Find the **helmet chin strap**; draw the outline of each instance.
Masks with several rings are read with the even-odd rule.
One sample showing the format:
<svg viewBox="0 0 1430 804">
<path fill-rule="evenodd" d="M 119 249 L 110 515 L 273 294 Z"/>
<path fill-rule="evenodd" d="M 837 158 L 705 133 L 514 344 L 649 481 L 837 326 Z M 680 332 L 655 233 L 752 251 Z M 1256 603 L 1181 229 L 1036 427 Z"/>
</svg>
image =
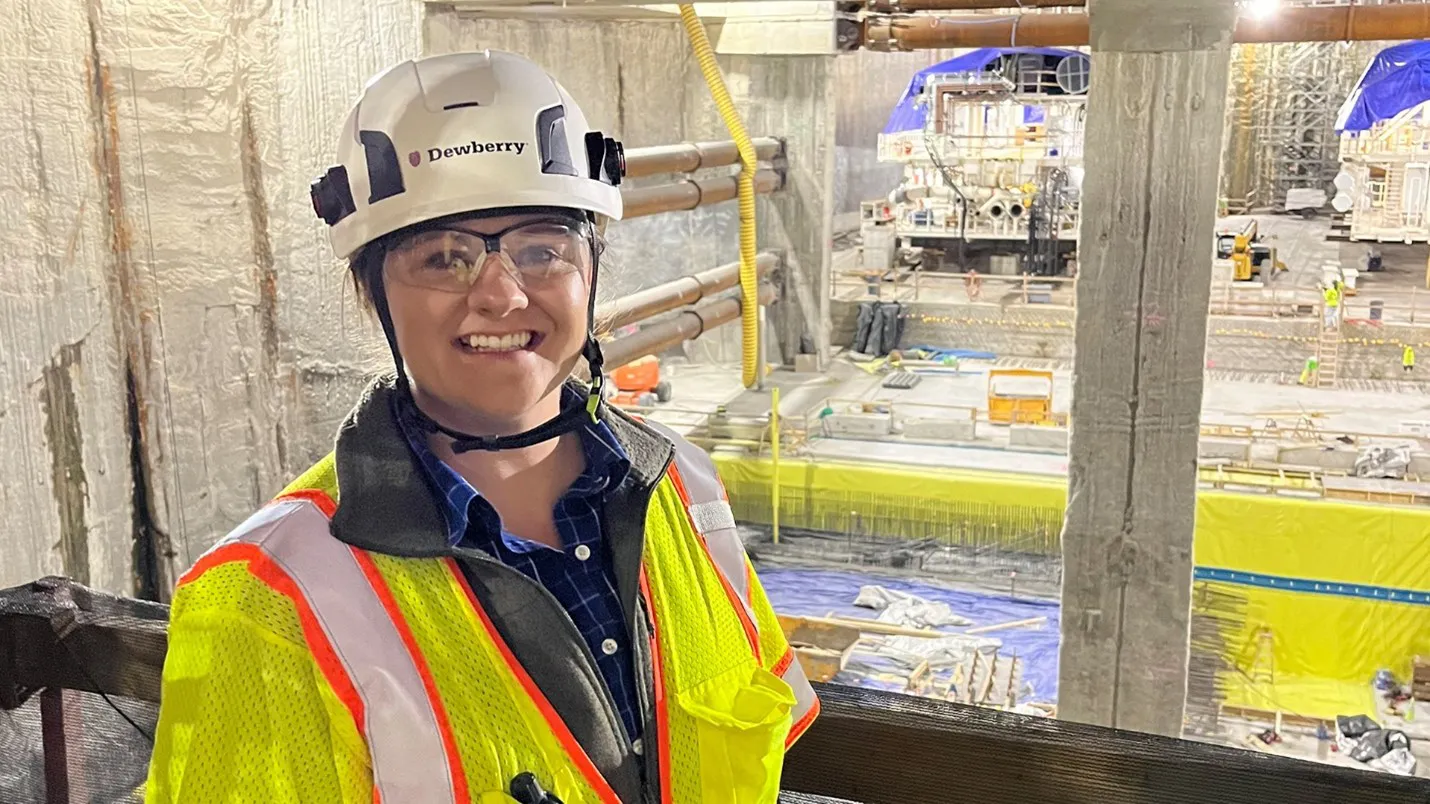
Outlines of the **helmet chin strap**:
<svg viewBox="0 0 1430 804">
<path fill-rule="evenodd" d="M 507 436 L 484 436 L 467 433 L 445 426 L 430 417 L 416 404 L 398 345 L 388 303 L 382 271 L 375 271 L 374 304 L 396 368 L 398 414 L 407 416 L 427 433 L 440 433 L 452 439 L 453 453 L 460 454 L 475 451 L 494 451 L 524 448 L 547 441 L 576 430 L 588 422 L 599 420 L 604 404 L 602 397 L 603 381 L 603 355 L 594 334 L 596 287 L 599 259 L 593 234 L 591 283 L 588 301 L 588 322 L 586 339 L 582 352 L 589 366 L 591 379 L 586 398 L 583 403 L 566 405 L 558 415 L 527 431 Z M 383 259 L 383 252 L 379 249 L 368 258 Z"/>
</svg>

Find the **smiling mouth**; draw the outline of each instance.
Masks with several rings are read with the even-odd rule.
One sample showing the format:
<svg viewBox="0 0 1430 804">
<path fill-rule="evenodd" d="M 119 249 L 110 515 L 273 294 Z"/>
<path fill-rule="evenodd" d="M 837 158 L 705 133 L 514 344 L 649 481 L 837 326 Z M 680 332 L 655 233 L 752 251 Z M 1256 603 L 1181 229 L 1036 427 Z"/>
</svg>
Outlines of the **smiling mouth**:
<svg viewBox="0 0 1430 804">
<path fill-rule="evenodd" d="M 490 335 L 476 334 L 464 336 L 453 341 L 459 348 L 470 353 L 485 354 L 493 354 L 508 353 L 531 350 L 541 343 L 544 335 L 530 331 L 499 335 Z"/>
</svg>

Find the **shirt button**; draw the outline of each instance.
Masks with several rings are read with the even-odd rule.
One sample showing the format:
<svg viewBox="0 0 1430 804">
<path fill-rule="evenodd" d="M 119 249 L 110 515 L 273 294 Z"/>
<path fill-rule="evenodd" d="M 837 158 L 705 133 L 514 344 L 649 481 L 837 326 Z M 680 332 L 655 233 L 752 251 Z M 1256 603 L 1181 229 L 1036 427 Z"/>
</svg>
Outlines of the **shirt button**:
<svg viewBox="0 0 1430 804">
<path fill-rule="evenodd" d="M 606 639 L 601 644 L 601 650 L 606 655 L 613 655 L 617 653 L 618 649 L 618 643 L 613 639 Z"/>
<path fill-rule="evenodd" d="M 591 555 L 591 549 L 585 544 L 576 546 L 574 554 L 577 559 L 581 561 L 585 561 L 589 559 Z"/>
<path fill-rule="evenodd" d="M 643 745 L 641 739 L 637 739 L 633 741 L 632 747 L 633 751 L 636 755 L 643 755 Z"/>
</svg>

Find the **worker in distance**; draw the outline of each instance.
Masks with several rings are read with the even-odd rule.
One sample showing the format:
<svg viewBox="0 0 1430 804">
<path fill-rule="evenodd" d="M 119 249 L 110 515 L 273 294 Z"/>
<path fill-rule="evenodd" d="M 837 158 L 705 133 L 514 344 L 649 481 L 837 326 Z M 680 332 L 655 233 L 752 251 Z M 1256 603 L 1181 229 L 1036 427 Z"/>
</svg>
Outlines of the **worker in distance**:
<svg viewBox="0 0 1430 804">
<path fill-rule="evenodd" d="M 336 448 L 210 551 L 182 578 L 174 598 L 158 730 L 146 793 L 148 802 L 541 803 L 775 802 L 785 752 L 819 709 L 739 541 L 729 505 L 709 457 L 669 431 L 609 409 L 602 401 L 602 358 L 593 323 L 604 223 L 622 217 L 623 147 L 591 127 L 572 97 L 543 69 L 516 54 L 485 50 L 398 63 L 369 82 L 343 127 L 334 166 L 312 185 L 313 205 L 386 336 L 397 371 L 367 388 L 337 434 Z M 593 381 L 571 378 L 583 360 Z"/>
</svg>

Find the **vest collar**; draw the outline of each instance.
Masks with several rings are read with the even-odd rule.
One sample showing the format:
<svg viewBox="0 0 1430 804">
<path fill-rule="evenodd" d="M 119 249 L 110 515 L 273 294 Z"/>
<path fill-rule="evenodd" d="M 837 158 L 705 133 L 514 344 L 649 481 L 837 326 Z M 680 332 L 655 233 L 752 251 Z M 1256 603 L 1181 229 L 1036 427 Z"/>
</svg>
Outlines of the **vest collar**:
<svg viewBox="0 0 1430 804">
<path fill-rule="evenodd" d="M 362 549 L 408 557 L 450 556 L 445 519 L 419 462 L 406 441 L 396 418 L 394 379 L 388 375 L 370 384 L 339 430 L 335 452 L 335 466 L 340 494 L 332 521 L 332 531 L 338 539 Z M 603 419 L 631 460 L 631 469 L 621 487 L 648 493 L 662 477 L 673 454 L 673 445 L 664 437 L 620 411 L 602 405 Z"/>
</svg>

